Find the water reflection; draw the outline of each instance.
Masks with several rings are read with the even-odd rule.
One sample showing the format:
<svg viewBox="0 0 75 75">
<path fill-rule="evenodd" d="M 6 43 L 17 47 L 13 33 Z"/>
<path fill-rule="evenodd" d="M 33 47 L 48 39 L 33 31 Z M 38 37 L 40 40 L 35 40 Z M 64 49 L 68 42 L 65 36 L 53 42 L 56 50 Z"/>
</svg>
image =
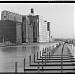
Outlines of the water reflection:
<svg viewBox="0 0 75 75">
<path fill-rule="evenodd" d="M 22 46 L 12 47 L 8 47 L 0 48 L 0 72 L 15 72 L 15 62 L 18 62 L 18 72 L 24 72 L 23 69 L 24 61 L 24 57 L 26 60 L 25 65 L 26 63 L 26 68 L 30 67 L 29 66 L 29 58 L 30 54 L 32 57 L 32 62 L 34 57 L 33 54 L 34 56 L 34 52 L 36 55 L 37 51 L 39 51 L 46 47 L 50 47 L 51 44 L 41 44 L 43 45 L 39 44 L 41 45 L 36 45 Z"/>
</svg>

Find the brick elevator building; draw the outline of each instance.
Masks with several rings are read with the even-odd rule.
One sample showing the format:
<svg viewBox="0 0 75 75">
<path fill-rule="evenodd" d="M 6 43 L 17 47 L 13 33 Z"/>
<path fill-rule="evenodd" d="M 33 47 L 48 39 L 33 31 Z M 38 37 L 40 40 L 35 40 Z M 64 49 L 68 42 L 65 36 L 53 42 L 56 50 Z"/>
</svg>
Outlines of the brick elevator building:
<svg viewBox="0 0 75 75">
<path fill-rule="evenodd" d="M 8 39 L 6 37 L 6 35 L 9 36 L 11 37 L 8 37 L 12 39 L 8 41 L 11 41 L 13 43 L 19 43 L 17 44 L 26 43 L 30 43 L 45 42 L 50 42 L 50 22 L 47 22 L 47 20 L 44 20 L 42 16 L 36 15 L 34 15 L 34 10 L 35 9 L 31 8 L 31 11 L 29 15 L 19 15 L 19 14 L 8 11 L 5 10 L 1 12 L 1 19 L 0 23 L 1 27 L 0 26 L 1 30 L 0 32 L 1 38 L 3 36 L 6 38 L 4 39 Z M 7 32 L 8 33 L 5 32 L 6 30 Z M 13 35 L 10 34 L 13 33 Z M 4 29 L 3 27 L 4 24 Z M 2 30 L 3 28 L 3 32 Z"/>
<path fill-rule="evenodd" d="M 1 12 L 1 21 L 4 22 L 2 21 L 7 21 L 9 23 L 7 20 L 12 21 L 10 25 L 12 28 L 11 24 L 12 25 L 16 28 L 15 34 L 13 35 L 14 37 L 16 33 L 16 42 L 17 44 L 21 44 L 22 42 L 22 15 L 8 11 L 5 10 Z M 15 23 L 15 25 L 12 24 Z M 8 29 L 10 28 L 8 27 L 7 25 Z M 5 26 L 5 23 L 4 24 Z M 9 24 L 8 23 L 8 25 L 9 25 Z M 10 32 L 9 31 L 9 33 L 10 33 Z M 10 34 L 9 35 L 10 37 Z"/>
<path fill-rule="evenodd" d="M 34 11 L 32 8 L 31 11 L 30 15 L 23 15 L 22 19 L 23 17 L 22 22 L 23 20 L 22 25 L 23 31 L 21 32 L 23 32 L 22 36 L 23 38 L 23 42 L 33 43 L 34 41 L 34 43 L 39 42 L 50 42 L 50 22 L 48 22 L 42 18 L 42 17 L 38 15 L 34 15 Z"/>
<path fill-rule="evenodd" d="M 1 19 L 0 24 L 0 43 L 2 43 L 4 38 L 4 42 L 11 41 L 9 42 L 11 43 L 16 43 L 16 22 L 15 22 L 8 20 L 2 21 Z"/>
</svg>

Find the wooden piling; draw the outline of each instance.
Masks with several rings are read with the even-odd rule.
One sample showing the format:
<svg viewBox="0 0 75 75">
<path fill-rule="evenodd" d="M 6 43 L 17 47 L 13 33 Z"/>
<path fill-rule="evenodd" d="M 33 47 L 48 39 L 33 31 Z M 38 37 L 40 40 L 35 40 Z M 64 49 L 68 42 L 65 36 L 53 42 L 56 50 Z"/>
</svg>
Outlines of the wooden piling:
<svg viewBox="0 0 75 75">
<path fill-rule="evenodd" d="M 61 73 L 63 73 L 63 53 L 64 45 L 63 45 L 61 53 Z"/>
<path fill-rule="evenodd" d="M 38 63 L 38 74 L 39 72 L 39 61 Z"/>
<path fill-rule="evenodd" d="M 48 53 L 48 49 L 47 47 L 47 51 Z"/>
<path fill-rule="evenodd" d="M 37 53 L 37 61 L 38 59 L 38 51 Z"/>
<path fill-rule="evenodd" d="M 15 73 L 17 73 L 17 62 L 15 62 Z"/>
<path fill-rule="evenodd" d="M 45 47 L 44 49 L 44 54 L 45 52 Z"/>
<path fill-rule="evenodd" d="M 35 62 L 35 53 L 34 55 L 34 64 Z"/>
<path fill-rule="evenodd" d="M 46 54 L 47 52 L 47 46 L 46 48 Z"/>
<path fill-rule="evenodd" d="M 43 54 L 43 49 L 42 51 L 42 56 Z"/>
<path fill-rule="evenodd" d="M 42 73 L 43 71 L 43 56 L 42 58 Z"/>
<path fill-rule="evenodd" d="M 46 46 L 45 48 L 45 54 L 46 52 Z"/>
<path fill-rule="evenodd" d="M 29 65 L 31 65 L 31 54 L 29 57 Z"/>
<path fill-rule="evenodd" d="M 51 49 L 51 56 L 53 52 Z"/>
<path fill-rule="evenodd" d="M 25 71 L 25 57 L 24 59 L 24 73 Z"/>
<path fill-rule="evenodd" d="M 40 52 L 40 59 L 41 57 L 41 50 Z"/>
<path fill-rule="evenodd" d="M 50 59 L 50 51 L 49 53 L 49 61 Z"/>
<path fill-rule="evenodd" d="M 47 55 L 47 63 L 48 61 L 49 56 L 48 58 L 48 52 Z"/>
<path fill-rule="evenodd" d="M 44 47 L 42 51 L 42 57 L 44 53 Z"/>
<path fill-rule="evenodd" d="M 45 56 L 45 67 L 46 65 L 46 54 Z"/>
</svg>

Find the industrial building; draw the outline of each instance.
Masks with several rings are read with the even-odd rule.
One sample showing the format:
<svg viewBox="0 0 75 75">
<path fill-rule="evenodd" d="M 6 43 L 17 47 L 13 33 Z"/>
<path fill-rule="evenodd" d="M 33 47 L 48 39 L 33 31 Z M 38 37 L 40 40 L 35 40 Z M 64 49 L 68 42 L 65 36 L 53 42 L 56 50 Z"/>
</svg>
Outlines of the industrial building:
<svg viewBox="0 0 75 75">
<path fill-rule="evenodd" d="M 22 43 L 22 15 L 20 15 L 16 13 L 13 13 L 14 12 L 6 11 L 6 10 L 3 11 L 1 12 L 1 21 L 3 22 L 3 21 L 7 21 L 9 23 L 8 21 L 11 21 L 13 23 L 15 22 L 15 28 L 16 28 L 16 32 L 15 33 L 16 34 L 16 42 L 15 43 L 19 43 L 19 44 Z M 7 25 L 8 29 L 10 28 Z M 12 24 L 10 24 L 10 27 Z M 5 26 L 6 24 L 4 23 Z M 14 34 L 13 36 L 15 36 Z M 7 21 L 7 20 L 9 20 Z"/>
<path fill-rule="evenodd" d="M 8 27 L 8 30 L 10 31 L 10 28 L 8 26 L 10 25 L 12 30 L 12 25 L 14 26 L 14 27 L 16 30 L 14 31 L 14 34 L 12 36 L 15 36 L 15 38 L 13 38 L 13 41 L 15 39 L 14 43 L 37 43 L 37 42 L 50 42 L 50 22 L 48 22 L 42 18 L 44 18 L 38 15 L 34 15 L 34 9 L 33 8 L 31 8 L 31 11 L 29 15 L 19 15 L 19 14 L 8 11 L 5 10 L 1 12 L 1 22 L 5 21 L 8 22 L 7 24 L 8 24 L 7 26 L 4 22 L 4 27 L 6 25 L 7 27 Z M 9 23 L 8 21 L 11 21 L 12 24 L 8 24 Z M 6 34 L 10 36 L 10 34 Z M 0 23 L 0 25 L 3 25 Z M 15 24 L 13 25 L 14 22 Z M 9 40 L 10 42 L 12 42 Z M 11 37 L 8 37 L 11 38 Z M 6 29 L 5 29 L 6 30 Z M 9 33 L 9 32 L 8 32 Z M 11 32 L 12 33 L 12 32 Z M 1 35 L 1 34 L 0 34 Z M 3 34 L 2 34 L 3 35 Z M 4 34 L 5 35 L 5 34 Z"/>
<path fill-rule="evenodd" d="M 0 24 L 0 42 L 2 43 L 3 42 L 7 43 L 7 42 L 19 44 L 22 43 L 21 32 L 21 25 L 16 22 L 10 20 L 6 20 L 2 21 L 1 19 Z"/>
<path fill-rule="evenodd" d="M 0 24 L 0 40 L 1 44 L 2 42 L 6 42 L 7 44 L 7 42 L 19 44 L 22 43 L 22 37 L 21 32 L 22 34 L 21 29 L 21 24 L 18 23 L 10 20 L 6 20 L 2 21 L 1 19 Z M 5 41 L 3 41 L 3 40 L 4 40 Z"/>
<path fill-rule="evenodd" d="M 8 11 L 5 10 L 1 12 L 1 20 L 9 20 L 17 22 L 21 22 L 22 24 L 22 15 Z"/>
<path fill-rule="evenodd" d="M 0 21 L 0 42 L 3 43 L 1 42 L 6 42 L 10 41 L 12 43 L 16 43 L 16 22 L 13 22 L 9 20 L 4 20 L 6 21 Z"/>
<path fill-rule="evenodd" d="M 31 11 L 30 15 L 26 15 L 24 16 L 23 14 L 23 23 L 22 21 L 23 25 L 22 24 L 23 28 L 23 42 L 27 42 L 30 43 L 35 42 L 33 43 L 38 42 L 50 42 L 50 22 L 47 22 L 47 21 L 43 19 L 44 18 L 38 15 L 34 15 L 34 11 L 32 8 Z"/>
<path fill-rule="evenodd" d="M 36 16 L 29 15 L 27 16 L 23 16 L 23 30 L 24 36 L 23 37 L 25 42 L 31 43 L 34 42 L 38 42 L 38 34 L 39 30 L 38 32 L 39 27 L 38 29 L 38 24 L 37 19 L 38 21 L 38 15 Z"/>
</svg>

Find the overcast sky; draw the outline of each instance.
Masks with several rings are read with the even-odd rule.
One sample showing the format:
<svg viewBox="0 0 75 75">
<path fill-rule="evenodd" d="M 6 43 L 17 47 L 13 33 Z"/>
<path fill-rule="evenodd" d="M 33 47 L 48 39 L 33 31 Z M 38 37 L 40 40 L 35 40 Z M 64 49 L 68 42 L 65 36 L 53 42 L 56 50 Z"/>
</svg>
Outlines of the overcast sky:
<svg viewBox="0 0 75 75">
<path fill-rule="evenodd" d="M 26 3 L 22 4 L 24 3 L 20 4 L 21 3 L 17 4 L 16 3 L 14 4 L 5 4 L 7 3 L 3 4 L 1 2 L 0 7 L 0 15 L 1 13 L 1 11 L 6 10 L 17 13 L 22 15 L 26 15 L 30 14 L 30 9 L 33 8 L 34 8 L 34 14 L 37 15 L 43 16 L 44 19 L 48 21 L 50 21 L 51 25 L 50 23 L 51 27 L 51 35 L 55 38 L 73 38 L 74 34 L 74 4 L 69 3 L 71 4 L 65 3 L 67 4 L 64 3 L 63 5 L 62 3 L 58 4 L 54 3 L 56 4 L 52 3 L 54 4 L 50 3 L 46 3 L 42 4 L 44 3 L 40 4 L 42 3 L 39 4 L 35 3 L 37 4 L 33 3 L 34 4 L 29 3 L 29 4 Z M 1 15 L 0 16 L 1 18 Z"/>
</svg>

